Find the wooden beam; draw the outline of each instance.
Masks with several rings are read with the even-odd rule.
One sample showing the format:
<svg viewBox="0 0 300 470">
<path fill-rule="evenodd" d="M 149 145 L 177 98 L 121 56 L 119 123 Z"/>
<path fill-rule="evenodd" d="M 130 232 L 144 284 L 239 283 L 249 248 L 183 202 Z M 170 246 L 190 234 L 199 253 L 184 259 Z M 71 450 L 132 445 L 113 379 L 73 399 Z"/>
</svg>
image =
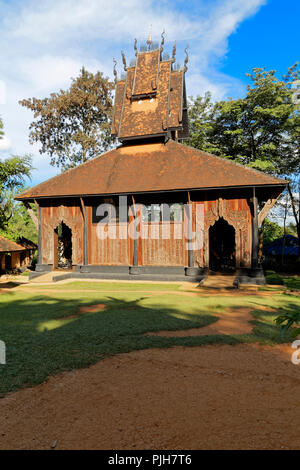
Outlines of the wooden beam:
<svg viewBox="0 0 300 470">
<path fill-rule="evenodd" d="M 37 210 L 38 218 L 38 263 L 36 264 L 42 264 L 42 209 L 41 207 L 36 200 L 35 198 L 34 201 Z"/>
<path fill-rule="evenodd" d="M 190 238 L 191 234 L 193 230 L 193 208 L 189 205 L 192 205 L 192 204 L 190 196 L 190 191 L 188 191 L 188 206 L 187 210 L 188 224 L 188 243 L 191 243 Z M 192 268 L 193 266 L 194 268 L 194 254 L 193 250 L 188 250 L 188 267 Z"/>
<path fill-rule="evenodd" d="M 84 201 L 82 197 L 80 197 L 81 208 L 83 219 L 84 228 L 83 233 L 83 263 L 84 265 L 88 265 L 88 239 L 87 222 L 86 205 L 85 207 Z"/>
<path fill-rule="evenodd" d="M 269 212 L 273 207 L 279 198 L 281 194 L 281 192 L 277 195 L 275 195 L 268 199 L 264 206 L 261 210 L 258 215 L 258 226 L 262 226 L 261 225 L 267 216 Z"/>
<path fill-rule="evenodd" d="M 253 187 L 253 197 L 252 201 L 253 205 L 252 222 L 252 268 L 256 269 L 258 266 L 258 245 L 259 241 L 258 224 L 258 214 L 257 210 L 258 204 L 255 187 Z"/>
<path fill-rule="evenodd" d="M 137 228 L 137 212 L 136 208 L 135 199 L 133 195 L 132 196 L 133 210 L 134 220 L 134 224 L 135 230 L 134 232 L 135 234 L 133 246 L 133 266 L 138 266 L 138 250 L 139 246 L 138 239 L 136 236 Z"/>
</svg>

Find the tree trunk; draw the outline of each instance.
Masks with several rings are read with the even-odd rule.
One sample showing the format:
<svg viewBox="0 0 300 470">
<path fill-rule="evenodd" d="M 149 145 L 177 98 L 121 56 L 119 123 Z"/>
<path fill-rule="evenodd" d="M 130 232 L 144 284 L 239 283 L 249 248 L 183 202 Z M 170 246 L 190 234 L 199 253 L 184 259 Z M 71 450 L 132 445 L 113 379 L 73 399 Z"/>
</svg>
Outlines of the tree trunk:
<svg viewBox="0 0 300 470">
<path fill-rule="evenodd" d="M 37 230 L 39 229 L 39 226 L 38 219 L 35 213 L 31 207 L 30 207 L 29 203 L 23 202 L 23 203 L 27 210 Z"/>
</svg>

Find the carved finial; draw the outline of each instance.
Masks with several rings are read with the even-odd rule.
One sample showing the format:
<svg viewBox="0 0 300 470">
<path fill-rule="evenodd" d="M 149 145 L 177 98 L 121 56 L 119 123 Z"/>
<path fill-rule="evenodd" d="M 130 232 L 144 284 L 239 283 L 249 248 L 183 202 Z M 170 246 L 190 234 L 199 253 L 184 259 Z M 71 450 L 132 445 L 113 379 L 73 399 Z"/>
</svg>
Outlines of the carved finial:
<svg viewBox="0 0 300 470">
<path fill-rule="evenodd" d="M 187 72 L 188 68 L 187 66 L 189 58 L 188 53 L 189 46 L 187 45 L 185 49 L 186 56 L 184 62 L 184 72 Z"/>
<path fill-rule="evenodd" d="M 127 71 L 127 67 L 125 55 L 123 51 L 121 51 L 122 58 L 124 69 L 124 71 Z"/>
<path fill-rule="evenodd" d="M 115 58 L 113 58 L 114 67 L 113 68 L 114 79 L 114 83 L 117 84 L 117 73 L 116 69 L 117 61 L 116 62 Z"/>
<path fill-rule="evenodd" d="M 176 40 L 173 47 L 172 56 L 172 63 L 175 63 L 176 53 Z"/>
<path fill-rule="evenodd" d="M 164 35 L 165 37 L 165 31 L 164 29 L 161 35 L 161 40 L 160 51 L 162 54 L 163 50 L 163 48 L 165 39 Z"/>
<path fill-rule="evenodd" d="M 152 43 L 152 25 L 151 23 L 148 37 L 147 41 L 148 49 L 149 50 L 150 50 Z"/>
<path fill-rule="evenodd" d="M 138 53 L 137 44 L 137 40 L 135 37 L 134 44 L 135 55 L 136 57 Z"/>
</svg>

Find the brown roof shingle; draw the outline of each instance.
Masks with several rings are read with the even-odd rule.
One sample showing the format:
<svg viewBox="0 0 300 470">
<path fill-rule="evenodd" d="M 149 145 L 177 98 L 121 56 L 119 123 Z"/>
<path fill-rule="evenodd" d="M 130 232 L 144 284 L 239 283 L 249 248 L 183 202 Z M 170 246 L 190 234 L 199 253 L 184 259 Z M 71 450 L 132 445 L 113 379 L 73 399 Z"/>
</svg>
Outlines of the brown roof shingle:
<svg viewBox="0 0 300 470">
<path fill-rule="evenodd" d="M 0 236 L 0 252 L 7 252 L 20 251 L 24 251 L 26 248 L 10 240 L 9 240 L 2 236 Z"/>
<path fill-rule="evenodd" d="M 140 145 L 125 145 L 110 151 L 75 168 L 59 175 L 35 187 L 16 197 L 16 199 L 23 200 L 37 198 L 64 196 L 97 195 L 146 192 L 165 191 L 191 189 L 217 188 L 274 185 L 285 185 L 285 181 L 235 163 L 231 161 L 206 153 L 188 146 L 170 140 L 166 143 L 151 143 Z"/>
<path fill-rule="evenodd" d="M 160 57 L 160 51 L 161 50 L 157 49 L 153 51 L 147 51 L 138 53 L 136 62 L 134 80 L 132 90 L 132 95 L 143 95 L 152 93 L 157 91 Z"/>
<path fill-rule="evenodd" d="M 151 135 L 160 135 L 166 132 L 168 125 L 168 105 L 170 81 L 171 61 L 159 62 L 159 73 L 157 87 L 157 96 L 154 96 L 149 99 L 131 100 L 131 96 L 130 92 L 131 88 L 133 69 L 128 70 L 127 75 L 127 81 L 126 94 L 124 98 L 124 102 L 118 136 L 121 139 L 132 137 L 139 137 Z"/>
<path fill-rule="evenodd" d="M 180 126 L 182 121 L 182 116 L 183 94 L 183 87 L 184 73 L 183 69 L 178 71 L 172 71 L 171 74 L 170 95 L 169 112 L 169 117 L 168 128 L 176 128 Z"/>
<path fill-rule="evenodd" d="M 159 49 L 152 51 L 138 52 L 135 66 L 127 67 L 126 81 L 122 80 L 117 83 L 115 100 L 114 115 L 112 127 L 112 135 L 117 136 L 120 141 L 131 140 L 137 138 L 161 135 L 166 135 L 169 129 L 175 129 L 182 130 L 183 126 L 182 122 L 184 93 L 184 69 L 176 71 L 172 71 L 172 60 L 161 60 L 161 51 Z"/>
</svg>

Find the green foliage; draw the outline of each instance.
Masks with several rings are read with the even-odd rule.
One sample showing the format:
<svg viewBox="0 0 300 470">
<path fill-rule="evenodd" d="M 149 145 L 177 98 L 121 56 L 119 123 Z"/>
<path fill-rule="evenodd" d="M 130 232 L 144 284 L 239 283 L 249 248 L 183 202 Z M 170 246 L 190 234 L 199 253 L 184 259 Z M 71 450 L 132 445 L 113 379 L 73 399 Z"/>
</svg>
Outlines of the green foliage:
<svg viewBox="0 0 300 470">
<path fill-rule="evenodd" d="M 71 87 L 67 91 L 61 90 L 43 99 L 32 98 L 23 100 L 18 103 L 33 111 L 35 120 L 30 124 L 30 142 L 41 144 L 40 153 L 49 155 L 51 159 L 51 165 L 60 167 L 64 170 L 74 167 L 100 154 L 111 145 L 110 122 L 112 111 L 112 92 L 114 85 L 100 72 L 93 74 L 82 68 L 78 77 L 72 80 Z"/>
<path fill-rule="evenodd" d="M 33 242 L 37 244 L 38 240 L 38 235 L 37 230 L 27 210 L 23 204 L 18 202 L 14 201 L 14 197 L 17 192 L 10 191 L 6 193 L 7 205 L 9 205 L 9 210 L 10 216 L 6 222 L 4 229 L 0 227 L 0 234 L 8 239 L 16 242 L 20 236 L 24 237 Z M 31 204 L 30 206 L 32 210 L 36 213 L 36 208 L 34 204 Z"/>
<path fill-rule="evenodd" d="M 31 156 L 27 155 L 24 156 L 13 156 L 2 161 L 0 161 L 0 229 L 4 230 L 12 216 L 14 203 L 13 198 L 15 192 L 23 188 L 27 177 L 29 179 L 33 168 Z"/>
<path fill-rule="evenodd" d="M 296 326 L 300 325 L 300 310 L 296 311 L 292 310 L 294 311 L 286 311 L 282 314 L 277 317 L 276 316 L 275 323 L 279 326 L 281 326 L 281 335 L 283 335 L 289 330 L 295 326 Z M 300 328 L 297 328 L 292 331 L 292 336 L 295 337 L 299 334 L 300 334 Z"/>
<path fill-rule="evenodd" d="M 190 103 L 189 115 L 191 134 L 191 144 L 196 147 L 233 160 L 253 168 L 278 175 L 299 172 L 300 162 L 300 118 L 297 105 L 293 102 L 291 84 L 299 75 L 297 64 L 290 68 L 287 75 L 280 80 L 275 75 L 275 70 L 267 71 L 261 68 L 254 68 L 251 74 L 246 74 L 252 82 L 247 88 L 247 92 L 245 98 L 233 99 L 212 103 L 210 95 L 206 94 L 204 98 L 199 96 Z"/>
<path fill-rule="evenodd" d="M 298 276 L 295 276 L 291 277 L 284 277 L 284 283 L 289 289 L 294 290 L 300 290 L 300 277 Z"/>
<path fill-rule="evenodd" d="M 280 226 L 275 222 L 265 219 L 264 226 L 263 240 L 264 244 L 270 243 L 277 239 L 282 237 L 284 234 L 284 227 Z"/>
<path fill-rule="evenodd" d="M 282 285 L 284 284 L 283 280 L 279 274 L 278 274 L 274 271 L 266 271 L 265 274 L 267 284 L 274 285 Z"/>
</svg>

